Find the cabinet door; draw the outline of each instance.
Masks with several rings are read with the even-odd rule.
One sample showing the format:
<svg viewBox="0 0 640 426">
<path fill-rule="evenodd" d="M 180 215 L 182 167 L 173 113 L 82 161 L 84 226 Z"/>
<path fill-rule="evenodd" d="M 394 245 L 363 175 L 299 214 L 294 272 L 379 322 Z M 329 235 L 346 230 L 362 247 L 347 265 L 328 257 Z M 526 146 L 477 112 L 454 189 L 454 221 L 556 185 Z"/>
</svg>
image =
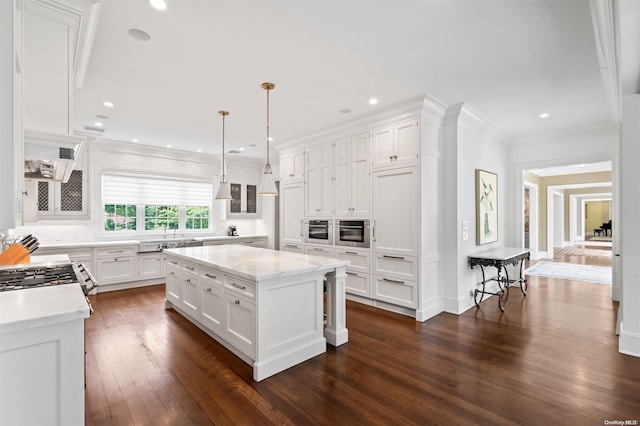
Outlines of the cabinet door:
<svg viewBox="0 0 640 426">
<path fill-rule="evenodd" d="M 286 182 L 293 177 L 293 154 L 287 154 L 280 156 L 279 161 L 280 179 L 281 183 Z"/>
<path fill-rule="evenodd" d="M 304 254 L 305 252 L 305 246 L 301 244 L 292 244 L 286 243 L 288 244 L 281 244 L 280 251 L 281 251 Z"/>
<path fill-rule="evenodd" d="M 351 158 L 352 144 L 350 138 L 346 138 L 335 141 L 334 149 L 335 183 L 335 215 L 338 217 L 350 216 L 352 212 L 352 193 L 354 186 L 351 181 L 352 160 Z"/>
<path fill-rule="evenodd" d="M 417 164 L 418 160 L 419 139 L 418 124 L 417 120 L 413 119 L 394 124 L 394 163 L 399 166 L 402 165 L 404 166 L 412 164 Z"/>
<path fill-rule="evenodd" d="M 96 263 L 97 269 L 96 274 L 99 285 L 103 285 L 110 284 L 127 282 L 135 280 L 136 276 L 135 272 L 136 260 L 136 256 L 123 256 L 121 257 L 111 257 L 97 258 Z"/>
<path fill-rule="evenodd" d="M 306 160 L 305 178 L 305 193 L 306 197 L 305 208 L 305 212 L 307 216 L 318 216 L 320 209 L 320 199 L 319 195 L 321 184 L 321 179 L 319 165 L 319 160 L 320 152 L 318 147 L 314 147 L 306 150 L 305 156 Z"/>
<path fill-rule="evenodd" d="M 224 293 L 221 282 L 217 282 L 222 274 L 209 272 L 210 276 L 217 278 L 203 279 L 201 277 L 200 285 L 201 307 L 200 316 L 201 314 L 201 323 L 210 330 L 220 335 L 224 333 L 225 329 L 224 325 L 225 311 L 225 306 Z"/>
<path fill-rule="evenodd" d="M 167 266 L 166 289 L 166 299 L 175 305 L 179 305 L 182 298 L 182 276 L 177 265 L 178 264 L 171 260 Z"/>
<path fill-rule="evenodd" d="M 306 151 L 306 169 L 305 173 L 306 179 L 306 206 L 305 210 L 307 216 L 330 216 L 333 212 L 333 151 L 331 143 L 322 146 L 311 148 Z"/>
<path fill-rule="evenodd" d="M 393 125 L 390 125 L 374 129 L 373 133 L 372 148 L 373 153 L 372 164 L 373 168 L 393 166 L 394 154 L 395 156 L 394 147 L 394 129 Z"/>
<path fill-rule="evenodd" d="M 417 167 L 411 167 L 373 172 L 373 179 L 373 247 L 374 251 L 403 255 L 418 255 L 418 247 L 419 235 L 417 231 L 419 214 L 418 171 Z"/>
<path fill-rule="evenodd" d="M 149 279 L 156 278 L 164 276 L 164 269 L 163 254 L 160 252 L 156 253 L 138 254 L 138 277 L 141 279 Z"/>
<path fill-rule="evenodd" d="M 226 336 L 230 342 L 248 356 L 254 359 L 255 355 L 255 304 L 249 302 L 242 298 L 225 291 L 226 319 Z"/>
<path fill-rule="evenodd" d="M 259 168 L 245 167 L 243 171 L 245 193 L 244 194 L 244 201 L 245 207 L 244 212 L 251 217 L 257 217 L 259 210 L 259 199 L 257 195 L 257 190 L 261 177 L 261 172 Z"/>
<path fill-rule="evenodd" d="M 37 181 L 37 216 L 51 216 L 55 214 L 54 182 L 50 181 Z"/>
<path fill-rule="evenodd" d="M 228 202 L 229 208 L 229 214 L 232 215 L 236 214 L 237 215 L 242 214 L 244 209 L 243 202 L 243 193 L 242 189 L 243 183 L 243 174 L 242 167 L 239 167 L 228 165 L 227 178 L 230 185 L 230 190 L 232 199 Z"/>
<path fill-rule="evenodd" d="M 181 307 L 184 311 L 195 319 L 198 319 L 199 305 L 199 288 L 197 276 L 195 274 L 185 273 L 183 276 L 182 287 L 183 285 L 182 294 L 182 302 Z"/>
<path fill-rule="evenodd" d="M 239 218 L 246 219 L 259 217 L 259 199 L 257 195 L 257 190 L 261 175 L 260 169 L 256 167 L 238 166 L 229 165 L 227 178 L 230 184 L 230 190 L 232 199 L 230 200 L 228 213 L 230 218 Z"/>
<path fill-rule="evenodd" d="M 303 148 L 298 150 L 285 154 L 280 157 L 280 184 L 303 180 L 305 167 L 305 154 Z"/>
<path fill-rule="evenodd" d="M 351 211 L 354 216 L 369 217 L 370 213 L 371 189 L 371 182 L 370 141 L 370 137 L 368 132 L 351 137 L 351 176 L 352 196 Z"/>
<path fill-rule="evenodd" d="M 372 298 L 371 283 L 370 274 L 355 272 L 347 271 L 346 274 L 347 274 L 345 288 L 346 292 L 356 295 L 368 298 Z"/>
<path fill-rule="evenodd" d="M 304 214 L 304 182 L 299 182 L 281 186 L 280 195 L 281 208 L 280 211 L 280 222 L 281 242 L 286 243 L 294 243 L 303 244 L 303 230 L 302 230 Z"/>
</svg>

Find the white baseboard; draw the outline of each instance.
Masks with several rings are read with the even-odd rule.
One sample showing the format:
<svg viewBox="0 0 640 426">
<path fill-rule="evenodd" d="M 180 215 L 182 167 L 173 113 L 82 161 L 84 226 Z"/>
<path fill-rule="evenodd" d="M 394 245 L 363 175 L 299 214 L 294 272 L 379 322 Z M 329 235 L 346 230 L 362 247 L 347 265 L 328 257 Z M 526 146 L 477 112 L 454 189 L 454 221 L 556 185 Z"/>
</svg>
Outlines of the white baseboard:
<svg viewBox="0 0 640 426">
<path fill-rule="evenodd" d="M 549 257 L 546 251 L 539 251 L 538 254 L 537 259 L 548 259 L 553 258 L 553 256 Z"/>
<path fill-rule="evenodd" d="M 167 281 L 165 277 L 161 277 L 161 278 L 145 280 L 143 281 L 136 281 L 124 283 L 110 284 L 102 285 L 98 285 L 97 290 L 98 293 L 121 290 L 129 289 L 148 286 L 163 284 Z"/>
<path fill-rule="evenodd" d="M 424 308 L 416 311 L 415 317 L 417 322 L 423 322 L 439 314 L 444 311 L 444 304 L 442 300 L 433 300 L 426 304 Z"/>
<path fill-rule="evenodd" d="M 640 357 L 640 334 L 636 333 L 629 332 L 624 330 L 624 322 L 620 323 L 619 348 L 620 353 L 636 357 Z"/>
</svg>

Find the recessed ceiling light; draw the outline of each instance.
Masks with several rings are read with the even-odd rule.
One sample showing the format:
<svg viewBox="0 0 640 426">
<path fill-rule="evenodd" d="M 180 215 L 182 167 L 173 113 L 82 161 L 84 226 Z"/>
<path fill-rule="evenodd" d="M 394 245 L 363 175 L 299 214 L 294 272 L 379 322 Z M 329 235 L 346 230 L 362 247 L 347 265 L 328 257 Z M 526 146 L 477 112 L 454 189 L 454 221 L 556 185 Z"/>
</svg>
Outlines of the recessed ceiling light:
<svg viewBox="0 0 640 426">
<path fill-rule="evenodd" d="M 349 109 L 344 108 L 346 109 L 342 109 L 338 112 L 345 114 L 347 114 L 351 112 L 351 110 Z"/>
<path fill-rule="evenodd" d="M 172 148 L 172 145 L 166 145 L 166 148 Z"/>
<path fill-rule="evenodd" d="M 196 152 L 201 153 L 202 153 L 202 149 L 197 149 Z"/>
<path fill-rule="evenodd" d="M 542 112 L 539 116 L 539 118 L 547 118 L 551 115 L 549 113 L 545 112 L 543 114 Z"/>
<path fill-rule="evenodd" d="M 128 34 L 133 38 L 139 41 L 149 41 L 150 39 L 151 38 L 149 34 L 142 30 L 133 28 L 128 30 Z"/>
<path fill-rule="evenodd" d="M 114 104 L 113 103 L 108 101 L 104 101 L 103 104 L 105 107 L 112 108 L 114 107 Z"/>
<path fill-rule="evenodd" d="M 102 127 L 105 125 L 101 122 L 94 122 L 94 125 L 98 127 Z"/>
<path fill-rule="evenodd" d="M 154 8 L 158 10 L 166 10 L 167 6 L 166 2 L 163 0 L 149 0 L 149 4 Z"/>
<path fill-rule="evenodd" d="M 379 101 L 375 98 L 371 98 L 370 100 L 369 98 L 369 104 L 372 105 L 376 105 L 378 102 Z"/>
<path fill-rule="evenodd" d="M 97 118 L 104 120 L 110 119 L 109 118 L 109 117 L 105 115 L 97 114 L 96 117 Z"/>
<path fill-rule="evenodd" d="M 134 143 L 138 143 L 140 141 L 137 139 L 132 139 L 131 141 Z"/>
</svg>

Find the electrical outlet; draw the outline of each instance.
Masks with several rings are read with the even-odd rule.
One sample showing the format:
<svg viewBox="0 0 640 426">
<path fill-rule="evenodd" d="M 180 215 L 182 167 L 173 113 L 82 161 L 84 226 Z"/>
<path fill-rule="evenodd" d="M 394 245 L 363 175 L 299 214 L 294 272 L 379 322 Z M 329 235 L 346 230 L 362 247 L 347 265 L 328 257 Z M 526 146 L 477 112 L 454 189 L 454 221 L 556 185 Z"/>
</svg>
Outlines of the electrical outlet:
<svg viewBox="0 0 640 426">
<path fill-rule="evenodd" d="M 470 290 L 470 296 L 473 297 L 474 295 L 474 290 Z"/>
<path fill-rule="evenodd" d="M 462 235 L 462 239 L 463 241 L 467 241 L 469 238 L 469 233 L 467 232 L 463 232 Z"/>
</svg>

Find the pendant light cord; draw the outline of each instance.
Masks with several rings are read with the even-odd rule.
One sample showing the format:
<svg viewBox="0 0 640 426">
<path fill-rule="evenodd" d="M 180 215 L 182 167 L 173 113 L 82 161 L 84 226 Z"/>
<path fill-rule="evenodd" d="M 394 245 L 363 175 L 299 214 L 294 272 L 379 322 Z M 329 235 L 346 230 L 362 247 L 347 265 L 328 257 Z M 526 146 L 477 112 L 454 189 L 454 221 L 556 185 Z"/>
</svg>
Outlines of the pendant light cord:
<svg viewBox="0 0 640 426">
<path fill-rule="evenodd" d="M 267 141 L 267 164 L 270 164 L 270 143 L 269 139 L 270 135 L 270 128 L 269 124 L 270 120 L 270 113 L 269 106 L 270 104 L 269 99 L 269 95 L 270 89 L 267 89 Z"/>
</svg>

